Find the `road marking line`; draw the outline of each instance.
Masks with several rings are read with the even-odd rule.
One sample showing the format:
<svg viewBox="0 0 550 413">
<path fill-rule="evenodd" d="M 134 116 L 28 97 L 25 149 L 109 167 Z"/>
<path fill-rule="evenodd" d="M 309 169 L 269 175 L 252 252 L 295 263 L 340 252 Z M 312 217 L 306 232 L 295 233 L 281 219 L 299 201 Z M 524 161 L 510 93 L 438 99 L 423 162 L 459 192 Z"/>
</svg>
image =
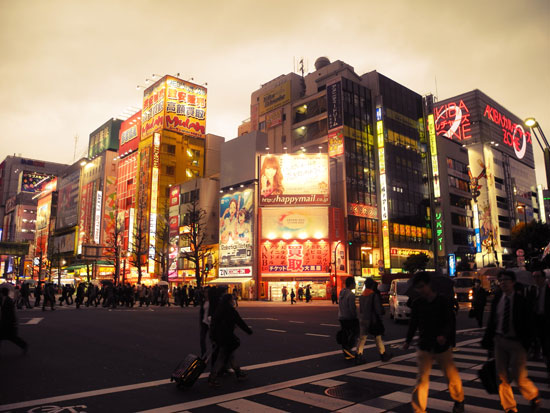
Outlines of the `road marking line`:
<svg viewBox="0 0 550 413">
<path fill-rule="evenodd" d="M 41 322 L 44 318 L 31 318 L 30 320 L 25 323 L 19 324 L 22 325 L 35 325 Z"/>
<path fill-rule="evenodd" d="M 319 324 L 322 326 L 336 327 L 340 327 L 340 325 L 332 324 Z"/>
<path fill-rule="evenodd" d="M 318 407 L 332 411 L 349 406 L 356 403 L 349 401 L 330 397 L 324 395 L 301 391 L 289 388 L 269 393 L 269 395 L 305 404 L 306 405 Z"/>
<path fill-rule="evenodd" d="M 288 321 L 291 323 L 303 324 L 306 322 L 300 321 Z"/>
<path fill-rule="evenodd" d="M 245 399 L 238 399 L 227 402 L 218 404 L 218 406 L 237 412 L 242 413 L 253 413 L 257 412 L 274 413 L 288 413 L 288 412 L 258 403 Z"/>
<path fill-rule="evenodd" d="M 381 382 L 397 384 L 405 386 L 416 386 L 416 379 L 412 378 L 396 376 L 391 375 L 364 371 L 360 371 L 355 373 L 349 374 L 348 376 L 370 380 Z M 430 389 L 438 391 L 442 391 L 447 390 L 447 384 L 438 382 L 430 382 Z"/>
<path fill-rule="evenodd" d="M 245 318 L 241 318 L 244 320 L 265 320 L 276 321 L 279 319 L 271 318 L 254 318 L 249 317 Z"/>
<path fill-rule="evenodd" d="M 391 363 L 393 364 L 388 364 L 380 366 L 381 369 L 385 369 L 390 370 L 403 372 L 416 373 L 418 372 L 418 368 L 415 366 L 408 366 L 395 364 Z M 477 379 L 477 375 L 472 374 L 459 371 L 459 375 L 463 381 L 471 381 Z M 430 372 L 430 376 L 443 377 L 444 373 L 440 370 L 436 369 L 432 369 Z"/>
<path fill-rule="evenodd" d="M 286 333 L 286 331 L 285 330 L 271 329 L 266 329 L 266 331 L 278 332 L 282 333 Z"/>
<path fill-rule="evenodd" d="M 439 410 L 446 411 L 451 411 L 453 407 L 454 402 L 443 400 L 437 399 L 430 396 L 429 403 L 428 401 L 429 407 Z M 400 402 L 404 403 L 410 403 L 411 399 L 410 393 L 400 392 L 394 392 L 380 397 L 386 399 Z M 491 409 L 486 407 L 470 405 L 466 404 L 465 410 L 472 413 L 500 413 L 500 410 Z"/>
<path fill-rule="evenodd" d="M 330 388 L 328 387 L 333 387 L 345 384 L 347 384 L 347 382 L 330 379 L 324 379 L 326 380 L 322 380 L 315 382 L 309 383 L 312 385 L 320 386 Z"/>
<path fill-rule="evenodd" d="M 170 379 L 152 381 L 96 390 L 51 397 L 9 404 L 0 405 L 0 411 L 4 411 L 69 400 L 80 399 L 102 395 L 115 393 L 170 384 Z M 361 365 L 350 368 L 317 375 L 286 382 L 271 386 L 269 391 L 277 390 L 295 385 L 302 384 L 343 375 L 370 368 L 382 365 L 382 362 L 378 361 L 370 364 Z M 320 353 L 288 359 L 247 366 L 243 366 L 244 369 L 251 370 L 283 365 L 341 354 L 341 350 Z M 238 398 L 247 396 L 235 396 L 231 393 L 229 397 L 218 397 L 220 401 L 212 401 L 212 398 L 199 400 L 208 400 L 208 403 L 197 405 L 200 407 Z M 415 357 L 416 353 L 409 353 L 404 355 L 395 357 L 391 359 L 395 362 Z M 458 343 L 459 346 L 467 346 L 472 344 L 481 340 L 481 338 L 474 338 Z M 386 342 L 385 344 L 390 345 L 395 343 L 404 342 L 404 338 Z M 260 394 L 265 392 L 262 386 L 261 391 L 249 393 L 251 395 Z M 192 408 L 193 407 L 186 407 L 168 411 L 180 411 Z M 208 377 L 209 373 L 203 373 L 199 378 L 204 378 Z M 375 348 L 374 344 L 365 346 L 366 349 Z M 465 331 L 476 330 L 478 329 L 460 330 L 456 333 L 461 333 Z M 169 405 L 166 409 L 173 407 Z M 154 408 L 151 412 L 156 412 Z"/>
<path fill-rule="evenodd" d="M 305 333 L 305 335 L 309 336 L 324 337 L 332 337 L 329 335 L 319 334 L 309 333 Z"/>
</svg>

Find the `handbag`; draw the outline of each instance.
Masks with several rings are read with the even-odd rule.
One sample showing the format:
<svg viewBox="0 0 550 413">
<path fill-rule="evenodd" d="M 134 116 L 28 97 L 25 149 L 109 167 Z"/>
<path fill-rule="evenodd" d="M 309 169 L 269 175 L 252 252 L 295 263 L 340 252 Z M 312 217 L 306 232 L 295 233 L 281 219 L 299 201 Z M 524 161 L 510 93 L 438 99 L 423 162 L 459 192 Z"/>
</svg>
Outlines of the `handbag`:
<svg viewBox="0 0 550 413">
<path fill-rule="evenodd" d="M 482 367 L 478 372 L 478 376 L 485 390 L 490 394 L 498 394 L 499 384 L 497 380 L 496 369 L 496 364 L 495 359 L 491 359 L 486 361 Z"/>
</svg>

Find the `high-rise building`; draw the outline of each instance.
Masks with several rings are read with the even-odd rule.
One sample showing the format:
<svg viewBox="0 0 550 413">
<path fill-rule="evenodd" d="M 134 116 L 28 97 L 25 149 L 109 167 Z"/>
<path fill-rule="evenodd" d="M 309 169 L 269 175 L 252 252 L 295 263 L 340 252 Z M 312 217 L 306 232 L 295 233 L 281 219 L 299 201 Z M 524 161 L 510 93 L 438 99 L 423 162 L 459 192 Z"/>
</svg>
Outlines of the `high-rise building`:
<svg viewBox="0 0 550 413">
<path fill-rule="evenodd" d="M 464 192 L 469 190 L 473 199 L 472 208 L 474 233 L 475 261 L 478 268 L 492 264 L 499 265 L 515 263 L 515 255 L 511 248 L 511 230 L 516 224 L 529 222 L 540 214 L 536 200 L 537 190 L 531 133 L 523 124 L 522 120 L 478 89 L 434 103 L 435 128 L 437 136 L 457 142 L 468 151 L 469 165 L 469 179 L 449 178 L 449 185 L 454 186 Z M 443 225 L 447 231 L 449 226 Z"/>
<path fill-rule="evenodd" d="M 198 177 L 204 176 L 206 107 L 207 91 L 205 87 L 182 80 L 167 74 L 144 91 L 138 159 L 136 211 L 134 215 L 134 231 L 138 225 L 146 235 L 147 259 L 143 264 L 147 274 L 158 276 L 159 272 L 157 253 L 161 248 L 157 235 L 160 229 L 158 223 L 159 216 L 165 214 L 168 207 L 171 186 Z"/>
</svg>

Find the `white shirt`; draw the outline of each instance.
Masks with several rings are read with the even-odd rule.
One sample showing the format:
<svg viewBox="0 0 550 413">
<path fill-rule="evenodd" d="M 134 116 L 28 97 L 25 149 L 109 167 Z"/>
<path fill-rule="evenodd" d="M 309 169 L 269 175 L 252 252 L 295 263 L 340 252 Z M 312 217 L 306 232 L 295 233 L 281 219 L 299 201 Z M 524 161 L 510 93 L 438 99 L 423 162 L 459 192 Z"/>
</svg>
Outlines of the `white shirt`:
<svg viewBox="0 0 550 413">
<path fill-rule="evenodd" d="M 502 335 L 503 335 L 503 324 L 505 304 L 505 297 L 508 297 L 510 301 L 510 305 L 509 326 L 508 331 L 505 337 L 516 337 L 514 326 L 513 317 L 514 295 L 513 293 L 508 296 L 505 294 L 503 294 L 497 306 L 497 324 L 496 333 Z"/>
</svg>

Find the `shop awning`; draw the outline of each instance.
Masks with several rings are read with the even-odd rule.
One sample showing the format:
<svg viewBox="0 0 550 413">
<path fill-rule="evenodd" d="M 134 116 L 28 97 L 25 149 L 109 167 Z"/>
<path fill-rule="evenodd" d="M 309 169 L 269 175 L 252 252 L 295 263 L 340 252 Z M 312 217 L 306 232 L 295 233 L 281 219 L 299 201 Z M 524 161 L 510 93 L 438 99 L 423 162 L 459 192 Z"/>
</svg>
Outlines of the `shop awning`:
<svg viewBox="0 0 550 413">
<path fill-rule="evenodd" d="M 227 284 L 244 283 L 249 281 L 253 279 L 250 277 L 228 277 L 226 278 L 218 278 L 213 280 L 207 281 L 207 284 Z"/>
</svg>

